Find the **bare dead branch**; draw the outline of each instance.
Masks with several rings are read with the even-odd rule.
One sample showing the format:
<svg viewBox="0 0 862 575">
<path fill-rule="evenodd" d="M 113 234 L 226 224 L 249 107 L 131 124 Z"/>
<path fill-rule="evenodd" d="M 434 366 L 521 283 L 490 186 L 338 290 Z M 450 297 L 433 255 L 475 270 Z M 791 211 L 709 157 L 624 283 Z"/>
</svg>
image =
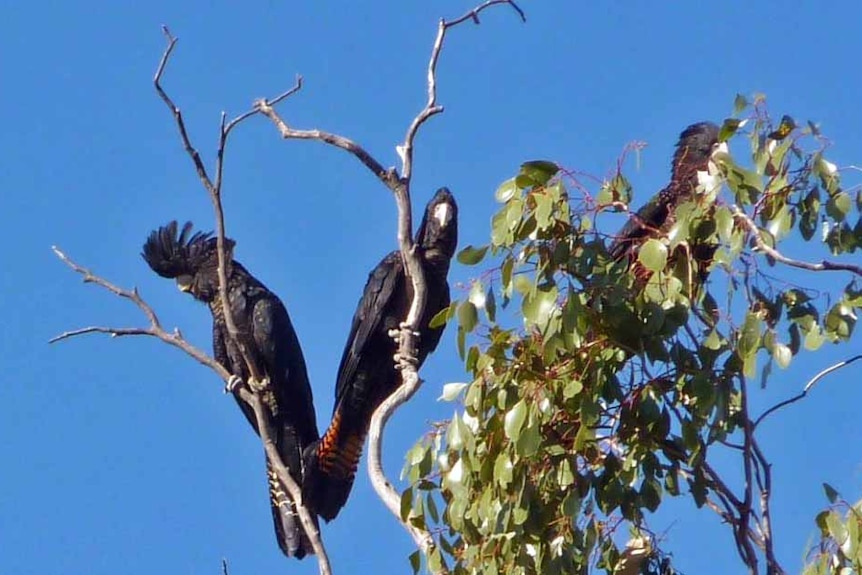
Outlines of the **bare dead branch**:
<svg viewBox="0 0 862 575">
<path fill-rule="evenodd" d="M 767 416 L 786 406 L 796 402 L 804 398 L 815 385 L 822 379 L 833 372 L 846 366 L 862 358 L 862 355 L 856 355 L 847 360 L 843 360 L 833 365 L 826 368 L 815 375 L 804 387 L 802 392 L 788 399 L 784 400 L 769 408 L 755 420 L 754 425 L 755 429 Z"/>
<path fill-rule="evenodd" d="M 750 234 L 758 251 L 762 252 L 777 261 L 789 266 L 816 272 L 825 271 L 847 271 L 862 277 L 862 267 L 850 264 L 845 264 L 824 260 L 818 263 L 808 262 L 793 259 L 784 255 L 774 248 L 766 244 L 760 235 L 760 231 L 755 222 L 736 205 L 731 205 L 730 208 L 735 219 L 740 222 L 743 226 Z"/>
<path fill-rule="evenodd" d="M 431 117 L 444 111 L 444 107 L 437 104 L 437 92 L 436 71 L 446 34 L 448 30 L 468 20 L 478 25 L 480 24 L 479 16 L 482 11 L 493 6 L 503 4 L 511 6 L 518 14 L 522 21 L 526 21 L 525 14 L 513 0 L 489 0 L 471 10 L 462 16 L 450 21 L 443 19 L 439 22 L 437 35 L 433 45 L 427 71 L 427 101 L 425 106 L 413 120 L 408 128 L 403 145 L 396 147 L 402 162 L 402 179 L 409 183 L 412 177 L 413 153 L 414 141 L 420 127 Z"/>
<path fill-rule="evenodd" d="M 401 359 L 398 365 L 402 379 L 402 385 L 376 409 L 371 421 L 369 435 L 368 471 L 376 491 L 385 504 L 400 522 L 400 496 L 385 475 L 381 460 L 383 427 L 394 411 L 416 393 L 421 384 L 415 365 L 410 360 L 415 353 L 418 324 L 424 310 L 427 288 L 422 268 L 413 244 L 412 233 L 412 208 L 410 190 L 413 168 L 413 152 L 415 139 L 421 126 L 429 119 L 444 110 L 437 102 L 437 88 L 436 71 L 447 31 L 467 20 L 479 24 L 479 14 L 487 8 L 502 4 L 511 6 L 524 21 L 523 12 L 513 0 L 489 0 L 453 21 L 440 20 L 428 65 L 426 104 L 410 123 L 403 142 L 396 148 L 402 163 L 400 175 L 396 168 L 384 168 L 382 163 L 355 141 L 344 136 L 316 129 L 306 130 L 292 128 L 274 109 L 275 105 L 303 87 L 299 76 L 296 85 L 279 97 L 268 100 L 259 100 L 254 106 L 275 125 L 283 139 L 316 140 L 348 152 L 355 157 L 381 181 L 394 195 L 398 210 L 397 240 L 405 271 L 413 286 L 413 299 L 408 313 L 402 325 L 398 354 Z M 429 533 L 402 522 L 422 551 L 427 555 L 436 544 Z"/>
<path fill-rule="evenodd" d="M 178 129 L 184 148 L 193 163 L 199 178 L 211 199 L 216 213 L 217 250 L 219 263 L 218 273 L 220 298 L 225 305 L 228 301 L 227 296 L 224 218 L 220 206 L 221 185 L 222 179 L 224 151 L 229 130 L 226 129 L 225 114 L 222 112 L 216 167 L 216 177 L 215 184 L 210 177 L 198 151 L 192 144 L 186 128 L 182 112 L 162 87 L 161 80 L 178 39 L 171 34 L 167 27 L 163 25 L 162 29 L 168 43 L 160 60 L 154 79 L 154 86 L 159 96 L 171 111 Z M 229 307 L 224 305 L 226 327 L 230 336 L 238 345 L 251 373 L 255 380 L 260 381 L 259 375 L 253 363 L 249 361 L 249 355 L 243 343 L 238 337 L 238 332 Z M 230 123 L 231 129 L 244 119 L 254 115 L 246 113 Z"/>
<path fill-rule="evenodd" d="M 132 301 L 146 315 L 148 320 L 156 327 L 160 327 L 158 319 L 152 308 L 141 299 L 136 289 L 128 290 L 119 287 L 93 274 L 87 269 L 77 264 L 65 255 L 58 247 L 52 245 L 52 250 L 56 256 L 74 271 L 83 276 L 84 283 L 94 283 L 125 299 Z"/>
<path fill-rule="evenodd" d="M 265 414 L 265 408 L 262 404 L 257 393 L 252 393 L 246 388 L 240 388 L 241 396 L 252 405 L 261 437 L 267 456 L 280 480 L 282 481 L 294 500 L 300 520 L 313 547 L 318 560 L 321 575 L 331 575 L 331 568 L 326 551 L 322 543 L 319 532 L 314 523 L 314 519 L 302 501 L 302 495 L 301 487 L 297 484 L 284 464 L 274 441 L 270 423 Z"/>
<path fill-rule="evenodd" d="M 388 479 L 382 466 L 382 440 L 383 430 L 388 420 L 397 408 L 408 401 L 420 387 L 421 383 L 414 367 L 411 374 L 402 373 L 403 382 L 375 411 L 372 417 L 369 432 L 368 473 L 373 486 L 378 495 L 393 515 L 401 521 L 400 504 L 400 495 Z M 436 544 L 431 534 L 427 531 L 419 529 L 406 522 L 401 522 L 424 554 L 428 555 L 434 548 Z M 408 377 L 415 378 L 412 382 Z"/>
<path fill-rule="evenodd" d="M 159 64 L 154 80 L 156 91 L 172 112 L 184 146 L 212 203 L 216 222 L 219 288 L 219 294 L 228 335 L 238 347 L 252 380 L 262 384 L 264 380 L 237 329 L 229 302 L 227 282 L 228 255 L 226 251 L 226 241 L 224 215 L 221 199 L 225 154 L 229 134 L 239 123 L 262 111 L 256 106 L 227 123 L 225 112 L 221 114 L 214 183 L 210 178 L 197 150 L 190 141 L 181 112 L 161 86 L 161 78 L 177 41 L 166 28 L 162 27 L 168 42 Z M 284 484 L 295 503 L 300 519 L 317 557 L 321 574 L 330 575 L 331 569 L 328 558 L 312 516 L 304 505 L 300 488 L 290 474 L 272 440 L 271 424 L 256 393 L 247 385 L 233 391 L 254 409 L 260 435 L 269 459 L 280 481 Z M 293 92 L 289 91 L 278 97 L 283 99 Z"/>
<path fill-rule="evenodd" d="M 482 11 L 495 5 L 504 4 L 508 5 L 516 11 L 522 22 L 526 22 L 526 17 L 524 12 L 513 0 L 489 0 L 474 8 L 460 17 L 450 21 L 447 25 L 449 27 L 457 25 L 469 19 L 473 21 L 476 25 L 480 25 L 479 15 Z"/>
<path fill-rule="evenodd" d="M 314 523 L 314 519 L 303 502 L 301 488 L 296 482 L 285 465 L 275 444 L 270 419 L 266 416 L 266 412 L 257 392 L 252 392 L 247 386 L 238 390 L 242 398 L 253 407 L 265 450 L 275 472 L 290 494 L 295 504 L 300 520 L 317 557 L 321 575 L 331 575 L 331 569 L 327 553 L 320 538 L 320 534 Z M 250 377 L 256 382 L 261 382 L 263 378 L 244 343 L 238 336 L 238 331 L 232 317 L 227 288 L 227 259 L 223 208 L 221 200 L 222 178 L 226 146 L 229 132 L 239 121 L 252 115 L 247 113 L 226 125 L 226 115 L 222 112 L 216 168 L 217 177 L 215 186 L 208 190 L 215 214 L 217 233 L 217 248 L 219 260 L 219 294 L 229 335 L 238 346 L 249 371 Z"/>
<path fill-rule="evenodd" d="M 360 145 L 354 141 L 346 137 L 316 129 L 308 130 L 292 129 L 286 122 L 273 108 L 274 103 L 278 98 L 272 101 L 260 100 L 255 103 L 256 107 L 261 113 L 272 121 L 284 140 L 285 139 L 316 140 L 343 150 L 353 155 L 364 165 L 385 185 L 390 189 L 399 184 L 399 177 L 393 168 L 387 169 Z"/>
<path fill-rule="evenodd" d="M 110 335 L 112 337 L 116 337 L 138 335 L 145 335 L 154 336 L 156 335 L 151 328 L 118 328 L 99 326 L 91 326 L 87 327 L 66 331 L 50 339 L 47 343 L 54 343 L 77 336 L 92 333 L 101 333 Z"/>
<path fill-rule="evenodd" d="M 768 572 L 777 575 L 783 575 L 785 572 L 779 563 L 775 554 L 771 518 L 771 487 L 772 483 L 771 476 L 771 465 L 766 459 L 756 440 L 756 438 L 752 437 L 752 447 L 754 456 L 761 469 L 762 481 L 760 486 L 761 498 L 760 504 L 761 508 L 761 528 L 764 544 L 764 550 L 766 555 Z"/>
<path fill-rule="evenodd" d="M 301 75 L 297 75 L 295 85 L 291 88 L 283 92 L 283 93 L 268 101 L 269 105 L 274 106 L 278 104 L 282 101 L 288 98 L 299 91 L 303 85 L 303 78 Z"/>
<path fill-rule="evenodd" d="M 184 339 L 178 329 L 171 333 L 163 329 L 154 311 L 139 295 L 136 289 L 129 290 L 121 288 L 77 264 L 56 247 L 52 247 L 55 254 L 70 268 L 84 277 L 84 281 L 101 287 L 120 297 L 130 300 L 146 315 L 150 322 L 149 327 L 122 328 L 93 326 L 65 332 L 51 339 L 51 343 L 90 333 L 103 333 L 113 337 L 141 335 L 155 337 L 183 351 L 199 362 L 215 371 L 226 385 L 233 377 L 222 365 Z M 271 431 L 257 395 L 245 387 L 240 387 L 235 391 L 242 400 L 253 406 L 266 452 L 276 472 L 295 500 L 299 514 L 320 563 L 320 572 L 324 575 L 331 575 L 328 558 L 320 540 L 319 533 L 309 513 L 301 502 L 301 489 L 289 474 L 271 440 Z"/>
<path fill-rule="evenodd" d="M 101 333 L 108 334 L 113 337 L 143 335 L 155 337 L 170 345 L 179 348 L 200 363 L 214 370 L 226 384 L 232 375 L 223 367 L 205 353 L 191 344 L 183 338 L 179 331 L 167 332 L 161 325 L 154 311 L 139 295 L 136 289 L 129 290 L 121 288 L 77 264 L 56 247 L 52 247 L 54 253 L 68 266 L 74 271 L 82 275 L 86 283 L 92 283 L 134 303 L 144 314 L 150 322 L 149 327 L 123 328 L 93 326 L 65 332 L 49 340 L 52 343 L 78 336 L 91 333 Z"/>
<path fill-rule="evenodd" d="M 174 37 L 166 26 L 161 27 L 168 44 L 161 58 L 153 81 L 156 90 L 160 97 L 172 113 L 178 128 L 185 151 L 191 158 L 200 179 L 209 192 L 212 188 L 212 184 L 204 164 L 197 149 L 193 147 L 189 138 L 182 113 L 163 89 L 161 85 L 161 80 L 170 57 L 176 45 L 178 39 Z"/>
<path fill-rule="evenodd" d="M 424 108 L 418 113 L 409 126 L 403 143 L 396 148 L 402 161 L 400 185 L 392 187 L 398 209 L 398 244 L 407 276 L 413 284 L 413 299 L 399 338 L 399 368 L 402 378 L 402 385 L 378 407 L 372 417 L 369 434 L 368 472 L 375 490 L 393 514 L 400 520 L 400 497 L 386 476 L 382 464 L 382 435 L 386 422 L 397 409 L 414 395 L 421 385 L 415 364 L 407 360 L 416 352 L 416 335 L 426 302 L 427 286 L 423 270 L 412 241 L 412 207 L 410 188 L 412 178 L 414 141 L 420 127 L 433 116 L 442 112 L 444 107 L 437 105 L 437 90 L 436 71 L 447 30 L 470 18 L 478 24 L 478 15 L 484 9 L 497 4 L 507 4 L 514 7 L 523 19 L 523 13 L 514 2 L 506 0 L 489 0 L 466 15 L 449 23 L 441 19 L 428 64 L 427 87 L 428 98 Z M 433 551 L 435 544 L 430 533 L 403 522 L 406 528 L 426 556 Z M 441 565 L 441 570 L 446 573 L 446 567 Z"/>
</svg>

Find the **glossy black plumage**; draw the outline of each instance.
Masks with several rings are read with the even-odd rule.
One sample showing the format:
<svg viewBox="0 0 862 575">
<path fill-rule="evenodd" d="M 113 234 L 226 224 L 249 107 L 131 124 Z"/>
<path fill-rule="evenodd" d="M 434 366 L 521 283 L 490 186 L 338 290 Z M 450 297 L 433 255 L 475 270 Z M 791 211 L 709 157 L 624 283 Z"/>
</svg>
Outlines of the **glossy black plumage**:
<svg viewBox="0 0 862 575">
<path fill-rule="evenodd" d="M 228 297 L 233 319 L 239 333 L 238 338 L 249 353 L 258 373 L 269 380 L 269 387 L 260 395 L 271 419 L 275 442 L 283 461 L 297 482 L 302 482 L 302 453 L 304 448 L 319 438 L 310 386 L 301 347 L 285 307 L 280 300 L 240 264 L 232 259 L 233 240 L 226 240 Z M 143 258 L 154 271 L 163 277 L 175 278 L 181 290 L 189 292 L 194 298 L 207 304 L 213 316 L 213 351 L 215 359 L 231 373 L 248 382 L 250 374 L 238 345 L 229 337 L 221 300 L 218 296 L 218 269 L 217 240 L 209 234 L 192 233 L 192 223 L 186 223 L 180 231 L 175 221 L 152 232 L 143 247 Z M 301 558 L 312 551 L 287 492 L 278 481 L 267 459 L 267 473 L 274 524 L 279 545 L 286 555 Z M 239 405 L 252 427 L 259 433 L 253 408 L 235 395 Z"/>
<path fill-rule="evenodd" d="M 371 272 L 356 310 L 338 371 L 335 403 L 332 422 L 320 441 L 306 451 L 306 481 L 304 488 L 306 499 L 319 515 L 328 521 L 334 518 L 345 504 L 351 489 L 372 414 L 382 401 L 400 386 L 401 378 L 393 359 L 398 347 L 388 330 L 397 329 L 406 318 L 413 296 L 412 284 L 405 275 L 400 252 L 394 251 L 387 255 Z M 429 202 L 415 240 L 427 284 L 427 300 L 420 323 L 417 357 L 419 367 L 438 344 L 444 328 L 428 328 L 430 320 L 451 303 L 447 275 L 457 242 L 457 205 L 449 191 L 442 187 Z"/>
<path fill-rule="evenodd" d="M 718 144 L 719 126 L 709 122 L 701 122 L 689 126 L 680 134 L 672 164 L 672 175 L 670 183 L 638 210 L 635 216 L 630 219 L 617 235 L 609 250 L 614 259 L 619 259 L 639 246 L 645 237 L 667 228 L 676 206 L 691 197 L 698 183 L 697 172 L 706 170 L 711 156 Z"/>
</svg>

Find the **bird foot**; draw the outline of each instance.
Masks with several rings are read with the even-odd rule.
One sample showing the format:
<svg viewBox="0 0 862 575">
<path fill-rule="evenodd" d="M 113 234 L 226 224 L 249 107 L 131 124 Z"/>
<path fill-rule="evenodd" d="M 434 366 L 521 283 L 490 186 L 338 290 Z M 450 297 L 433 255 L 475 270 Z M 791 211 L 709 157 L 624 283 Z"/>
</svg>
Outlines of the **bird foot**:
<svg viewBox="0 0 862 575">
<path fill-rule="evenodd" d="M 409 330 L 410 326 L 407 322 L 401 322 L 399 325 L 400 330 Z M 417 337 L 420 335 L 418 331 L 411 331 L 412 334 Z"/>
<path fill-rule="evenodd" d="M 234 393 L 241 387 L 246 383 L 239 377 L 235 375 L 231 375 L 225 385 L 224 389 L 224 393 Z"/>
<path fill-rule="evenodd" d="M 418 361 L 416 357 L 411 354 L 407 355 L 403 355 L 399 353 L 392 355 L 396 365 L 396 369 L 403 369 L 406 365 L 410 365 L 414 367 L 418 367 Z"/>
<path fill-rule="evenodd" d="M 248 385 L 251 390 L 256 393 L 261 393 L 265 391 L 270 388 L 270 381 L 268 377 L 265 377 L 261 380 L 257 380 L 253 378 L 249 378 Z"/>
<path fill-rule="evenodd" d="M 419 337 L 420 333 L 417 331 L 413 331 L 409 329 L 410 325 L 405 322 L 400 322 L 398 329 L 390 329 L 388 332 L 389 337 L 393 339 L 399 343 L 402 332 L 407 331 L 415 337 Z"/>
</svg>

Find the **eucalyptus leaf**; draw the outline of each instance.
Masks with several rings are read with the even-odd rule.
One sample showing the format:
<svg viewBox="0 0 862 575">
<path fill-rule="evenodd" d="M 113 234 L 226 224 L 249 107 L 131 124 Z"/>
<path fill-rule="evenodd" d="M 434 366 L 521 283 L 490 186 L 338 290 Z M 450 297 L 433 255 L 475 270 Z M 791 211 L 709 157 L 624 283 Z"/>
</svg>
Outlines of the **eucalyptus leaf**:
<svg viewBox="0 0 862 575">
<path fill-rule="evenodd" d="M 482 246 L 478 248 L 468 245 L 457 254 L 457 261 L 465 265 L 476 265 L 483 259 L 488 249 L 488 246 Z"/>
<path fill-rule="evenodd" d="M 667 263 L 668 253 L 667 247 L 660 240 L 652 238 L 646 241 L 640 249 L 638 253 L 638 261 L 647 269 L 654 272 L 663 271 Z"/>
<path fill-rule="evenodd" d="M 507 180 L 500 185 L 495 193 L 495 197 L 499 203 L 505 203 L 520 193 L 520 189 L 516 186 L 514 177 L 511 179 Z"/>
<path fill-rule="evenodd" d="M 506 414 L 504 420 L 504 430 L 506 437 L 513 441 L 517 441 L 522 427 L 527 416 L 527 406 L 523 399 L 517 402 Z"/>
</svg>

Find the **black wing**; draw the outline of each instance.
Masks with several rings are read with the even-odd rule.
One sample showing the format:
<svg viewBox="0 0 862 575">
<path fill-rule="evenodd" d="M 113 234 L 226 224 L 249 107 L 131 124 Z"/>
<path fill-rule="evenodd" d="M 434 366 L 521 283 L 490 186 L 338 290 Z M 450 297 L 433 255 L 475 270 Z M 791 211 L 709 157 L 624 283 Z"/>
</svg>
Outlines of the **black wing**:
<svg viewBox="0 0 862 575">
<path fill-rule="evenodd" d="M 706 170 L 710 158 L 718 142 L 719 126 L 709 122 L 700 122 L 689 126 L 680 134 L 672 162 L 671 182 L 641 207 L 619 232 L 609 251 L 613 259 L 620 259 L 628 252 L 640 245 L 640 240 L 648 235 L 667 228 L 672 222 L 674 210 L 680 204 L 691 197 L 698 183 L 696 172 Z"/>
<path fill-rule="evenodd" d="M 673 204 L 677 199 L 665 189 L 654 196 L 644 205 L 636 213 L 619 232 L 609 251 L 613 259 L 619 259 L 634 246 L 640 243 L 640 239 L 662 227 L 667 219 Z"/>
<path fill-rule="evenodd" d="M 353 319 L 337 376 L 335 409 L 332 420 L 322 439 L 305 453 L 307 474 L 304 492 L 318 514 L 328 521 L 335 517 L 346 502 L 352 486 L 372 414 L 386 397 L 395 391 L 402 381 L 393 361 L 398 346 L 389 333 L 405 320 L 412 301 L 413 291 L 404 271 L 400 253 L 395 251 L 386 256 L 370 274 Z M 426 280 L 427 297 L 423 315 L 418 324 L 419 338 L 416 356 L 418 368 L 436 347 L 444 327 L 430 329 L 427 324 L 439 311 L 449 305 L 448 268 L 457 244 L 457 205 L 451 192 L 441 187 L 428 204 L 415 240 Z"/>
<path fill-rule="evenodd" d="M 394 367 L 395 342 L 387 333 L 405 318 L 409 303 L 404 273 L 399 252 L 392 252 L 382 260 L 370 275 L 355 313 L 338 371 L 335 404 L 332 421 L 321 440 L 308 449 L 305 454 L 307 475 L 304 490 L 307 499 L 318 514 L 328 521 L 334 518 L 345 504 L 351 490 L 372 414 L 382 400 L 400 384 L 400 378 Z"/>
<path fill-rule="evenodd" d="M 269 378 L 277 400 L 277 409 L 274 416 L 277 420 L 295 429 L 303 447 L 319 437 L 313 403 L 313 397 L 306 366 L 300 343 L 286 310 L 278 298 L 271 294 L 255 303 L 253 311 L 252 331 L 256 353 L 260 359 L 265 373 Z"/>
<path fill-rule="evenodd" d="M 262 395 L 275 435 L 274 440 L 282 460 L 297 483 L 303 483 L 302 450 L 319 437 L 313 403 L 312 394 L 302 350 L 286 309 L 278 298 L 261 285 L 252 285 L 248 290 L 252 302 L 250 328 L 256 365 L 269 380 L 271 388 Z M 299 520 L 295 505 L 286 488 L 278 479 L 268 458 L 267 471 L 272 514 L 278 543 L 285 555 L 300 558 L 313 551 Z"/>
<path fill-rule="evenodd" d="M 405 287 L 405 276 L 399 252 L 395 251 L 387 255 L 370 274 L 354 315 L 338 371 L 334 412 L 349 393 L 354 393 L 362 363 L 370 364 L 373 360 L 369 353 L 376 357 L 384 350 L 380 348 L 395 350 L 394 340 L 388 337 L 388 331 L 398 326 L 406 315 L 406 309 L 398 309 L 398 302 L 406 302 L 406 295 L 402 293 Z M 389 363 L 393 364 L 390 353 Z"/>
</svg>

